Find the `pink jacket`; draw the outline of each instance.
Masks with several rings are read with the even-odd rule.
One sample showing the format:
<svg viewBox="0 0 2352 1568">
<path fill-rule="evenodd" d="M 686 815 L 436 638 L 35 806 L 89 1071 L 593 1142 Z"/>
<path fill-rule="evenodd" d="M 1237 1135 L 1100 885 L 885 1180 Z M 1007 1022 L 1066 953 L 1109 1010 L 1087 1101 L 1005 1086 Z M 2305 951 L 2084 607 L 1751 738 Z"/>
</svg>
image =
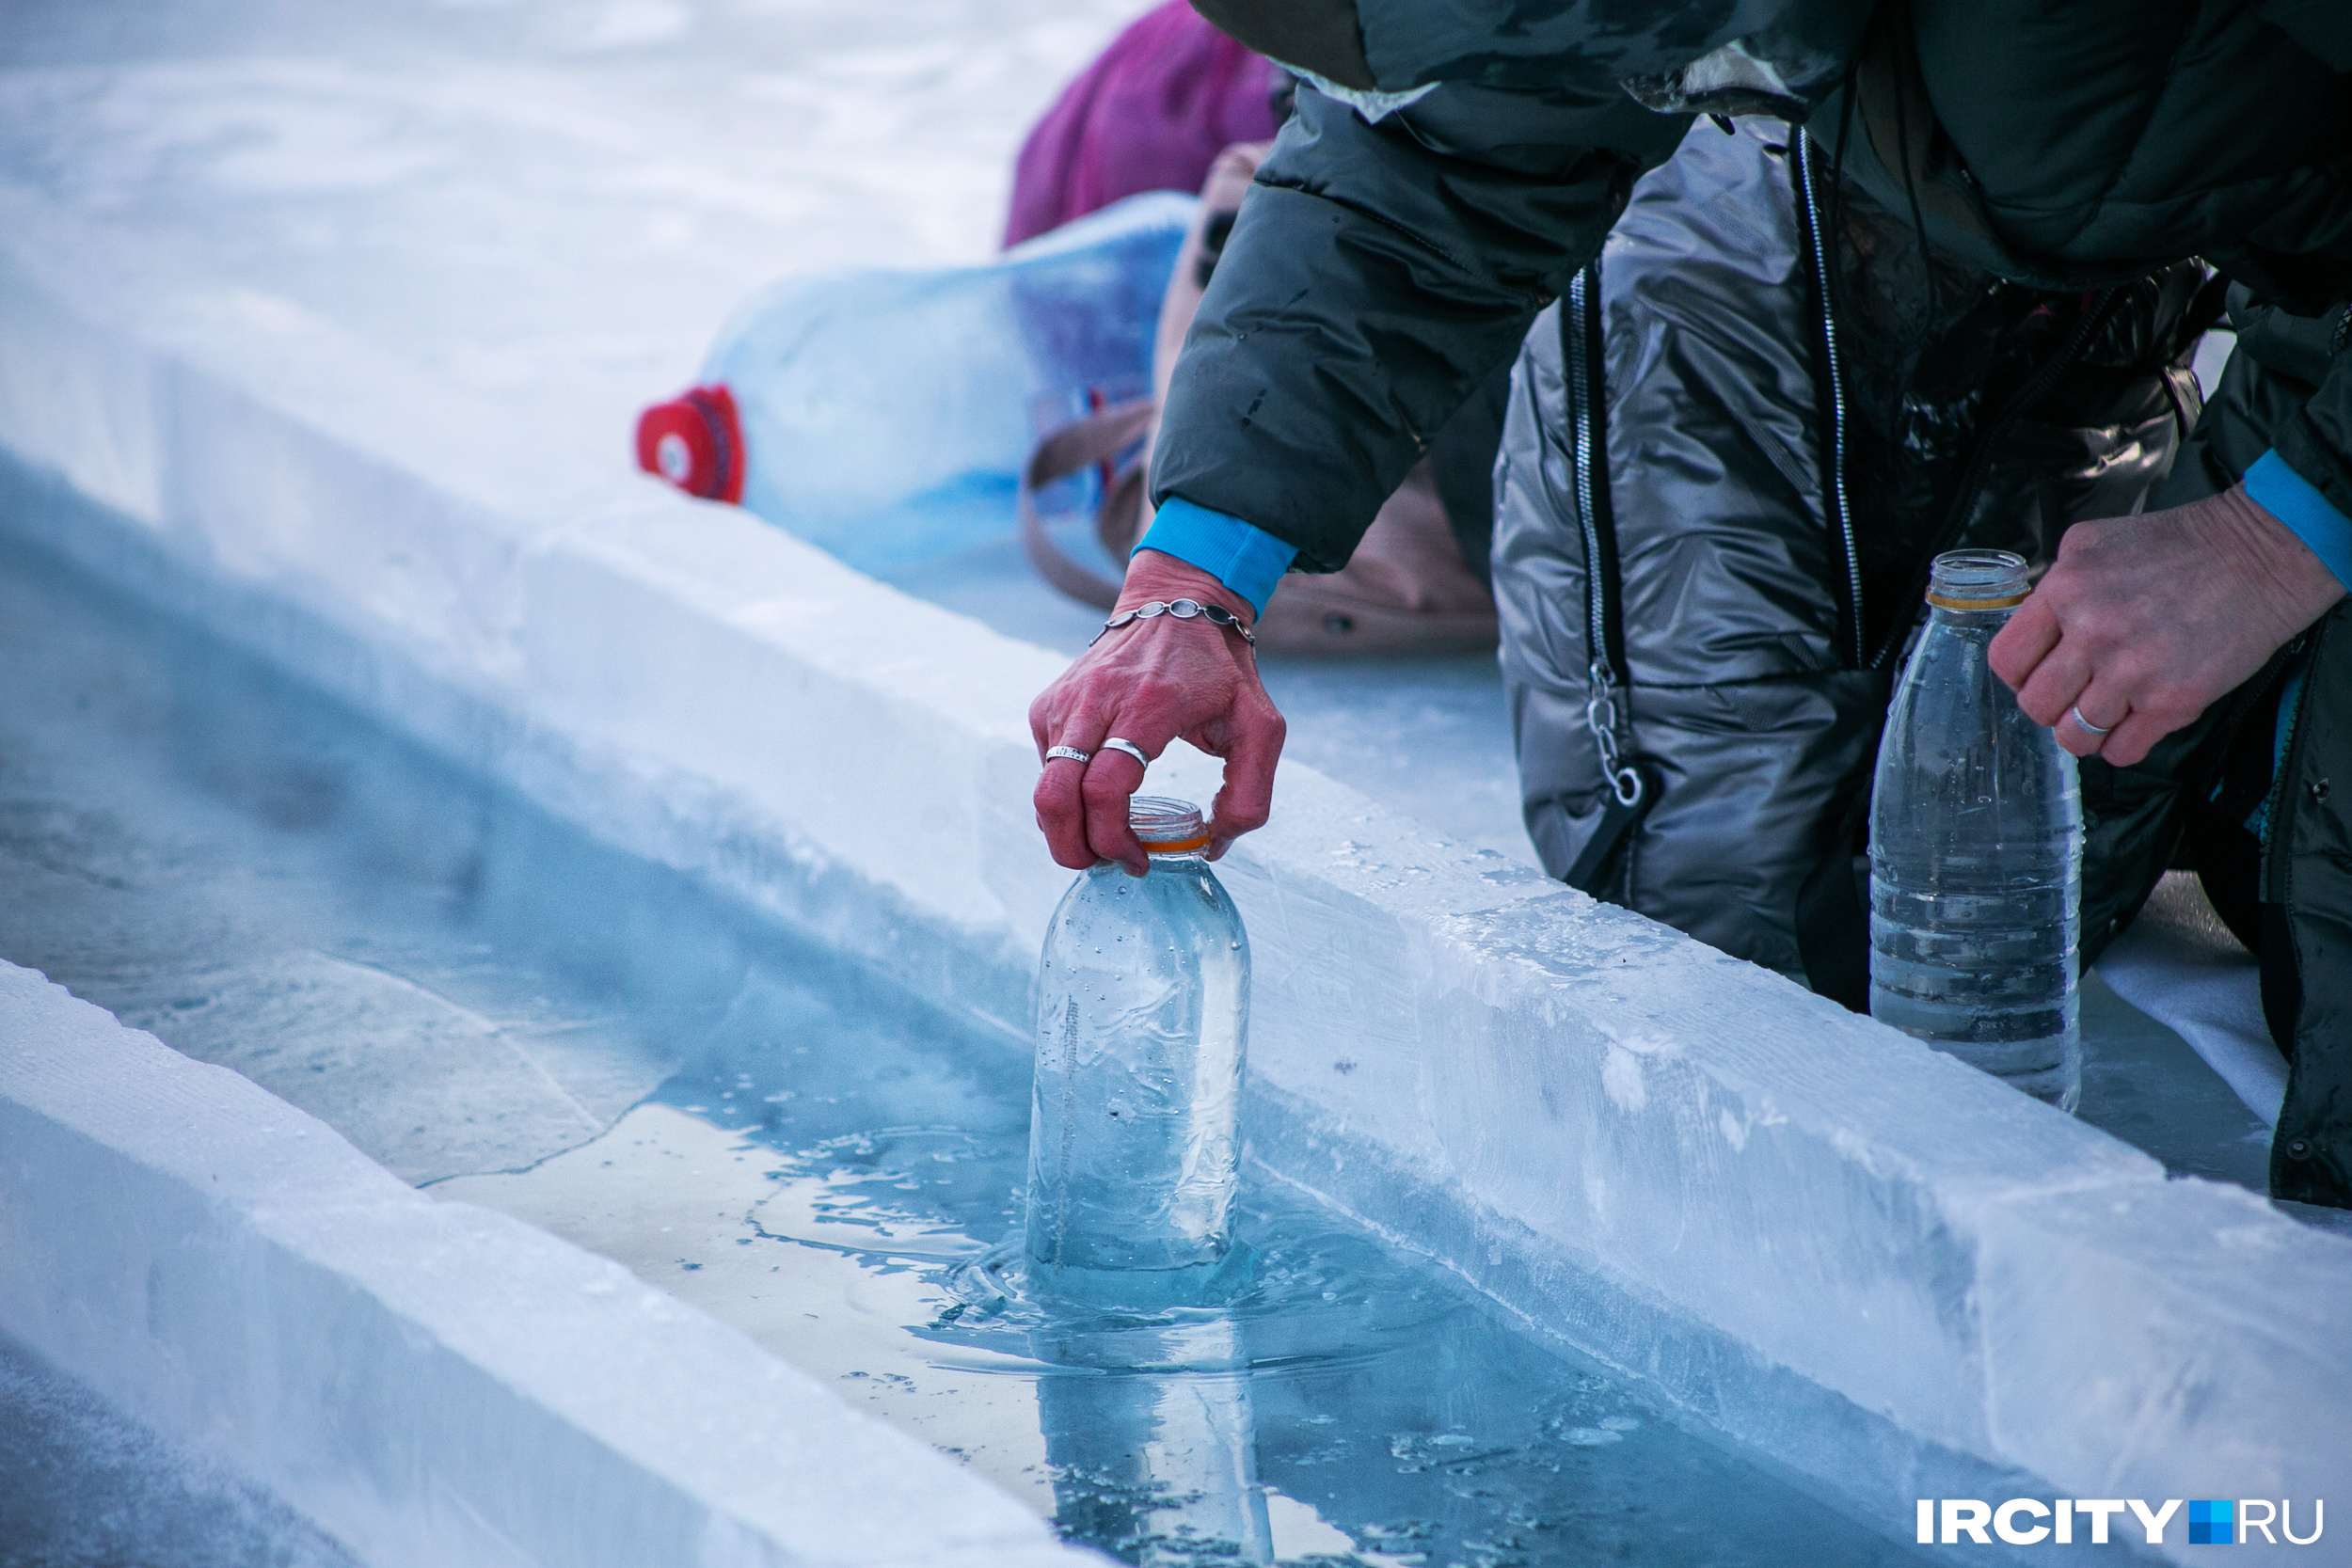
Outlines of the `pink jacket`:
<svg viewBox="0 0 2352 1568">
<path fill-rule="evenodd" d="M 1182 0 L 1168 0 L 1127 27 L 1067 89 L 1032 131 L 1020 153 L 1004 244 L 1010 246 L 1133 194 L 1158 189 L 1199 191 L 1215 156 L 1231 143 L 1267 140 L 1278 129 L 1270 101 L 1275 70 L 1269 62 L 1216 29 Z"/>
</svg>

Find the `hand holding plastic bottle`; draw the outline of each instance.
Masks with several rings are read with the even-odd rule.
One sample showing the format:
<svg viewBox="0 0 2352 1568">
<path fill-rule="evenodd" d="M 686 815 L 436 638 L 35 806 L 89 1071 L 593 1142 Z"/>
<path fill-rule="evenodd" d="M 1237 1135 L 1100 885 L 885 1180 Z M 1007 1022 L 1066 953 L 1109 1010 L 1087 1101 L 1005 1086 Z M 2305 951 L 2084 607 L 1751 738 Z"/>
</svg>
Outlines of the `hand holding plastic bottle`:
<svg viewBox="0 0 2352 1568">
<path fill-rule="evenodd" d="M 1153 759 L 1177 737 L 1226 761 L 1224 784 L 1215 800 L 1208 859 L 1219 859 L 1233 839 L 1267 821 L 1275 771 L 1287 729 L 1258 676 L 1252 648 L 1237 634 L 1201 618 L 1161 616 L 1132 622 L 1103 636 L 1032 704 L 1028 717 L 1043 768 L 1033 797 L 1038 819 L 1057 864 L 1078 871 L 1110 859 L 1139 878 L 1149 870 L 1149 858 L 1128 824 L 1128 801 L 1143 780 L 1143 766 L 1104 742 L 1113 736 L 1130 741 Z M 1183 598 L 1221 605 L 1248 626 L 1254 620 L 1254 608 L 1207 573 L 1155 550 L 1144 549 L 1131 558 L 1118 609 Z M 1091 761 L 1043 760 L 1048 747 L 1064 746 L 1089 753 Z"/>
<path fill-rule="evenodd" d="M 2320 618 L 2345 592 L 2344 586 L 2291 531 L 2246 495 L 2242 486 L 2198 502 L 2143 515 L 2079 524 L 2064 534 L 2057 562 L 1991 644 L 1988 663 L 2017 694 L 2019 707 L 2078 757 L 2096 754 L 2122 768 L 2138 763 L 2160 737 L 2192 721 L 2211 704 L 2257 673 L 2274 651 Z"/>
</svg>

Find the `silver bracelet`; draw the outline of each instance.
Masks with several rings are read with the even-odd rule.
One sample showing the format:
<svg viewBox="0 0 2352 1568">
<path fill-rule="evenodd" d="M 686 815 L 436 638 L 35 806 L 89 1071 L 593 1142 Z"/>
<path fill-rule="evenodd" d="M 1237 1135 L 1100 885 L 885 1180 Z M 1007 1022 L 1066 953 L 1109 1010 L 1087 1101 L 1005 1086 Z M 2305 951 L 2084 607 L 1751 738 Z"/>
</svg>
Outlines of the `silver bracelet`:
<svg viewBox="0 0 2352 1568">
<path fill-rule="evenodd" d="M 1180 619 L 1202 618 L 1216 626 L 1237 631 L 1247 642 L 1254 645 L 1256 640 L 1251 630 L 1232 612 L 1217 605 L 1206 604 L 1188 598 L 1180 598 L 1173 601 L 1152 601 L 1119 612 L 1110 617 L 1089 641 L 1089 647 L 1109 631 L 1134 622 L 1166 614 Z"/>
</svg>

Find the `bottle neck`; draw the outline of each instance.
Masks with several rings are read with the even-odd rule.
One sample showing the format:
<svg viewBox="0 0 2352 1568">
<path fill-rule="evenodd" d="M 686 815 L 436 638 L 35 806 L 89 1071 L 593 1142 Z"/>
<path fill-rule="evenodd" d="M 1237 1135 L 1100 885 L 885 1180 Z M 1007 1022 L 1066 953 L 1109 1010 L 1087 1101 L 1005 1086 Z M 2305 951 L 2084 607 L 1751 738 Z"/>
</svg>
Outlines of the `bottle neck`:
<svg viewBox="0 0 2352 1568">
<path fill-rule="evenodd" d="M 2014 612 L 2014 605 L 1984 610 L 1964 610 L 1931 604 L 1930 625 L 1982 632 L 1995 632 L 2010 619 Z"/>
<path fill-rule="evenodd" d="M 2029 584 L 2027 562 L 2014 552 L 1988 549 L 1965 549 L 1945 552 L 1933 560 L 1926 598 L 1937 623 L 1973 629 L 1997 628 L 2026 597 Z"/>
</svg>

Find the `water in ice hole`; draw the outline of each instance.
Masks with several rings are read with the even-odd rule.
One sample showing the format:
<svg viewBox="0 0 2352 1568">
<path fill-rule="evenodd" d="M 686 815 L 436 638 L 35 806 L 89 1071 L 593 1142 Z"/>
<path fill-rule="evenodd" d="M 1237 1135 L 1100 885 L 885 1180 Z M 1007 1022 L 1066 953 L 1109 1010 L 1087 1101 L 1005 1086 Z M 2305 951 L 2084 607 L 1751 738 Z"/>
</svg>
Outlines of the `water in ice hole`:
<svg viewBox="0 0 2352 1568">
<path fill-rule="evenodd" d="M 227 648 L 10 546 L 0 556 L 0 957 L 33 966 L 187 1053 L 231 1066 L 320 1117 L 408 1180 L 513 1212 L 614 1257 L 1028 1498 L 1068 1535 L 1128 1560 L 1456 1564 L 1855 1565 L 1908 1560 L 1914 1548 L 1838 1512 L 1767 1463 L 1656 1404 L 1642 1386 L 1534 1336 L 1448 1273 L 1388 1246 L 1258 1169 L 1246 1170 L 1241 1229 L 1255 1250 L 1255 1274 L 1217 1308 L 1052 1311 L 991 1275 L 987 1257 L 1018 1222 L 1029 1067 L 1014 1043 L 959 1026 L 661 868 L 612 852 Z"/>
</svg>

